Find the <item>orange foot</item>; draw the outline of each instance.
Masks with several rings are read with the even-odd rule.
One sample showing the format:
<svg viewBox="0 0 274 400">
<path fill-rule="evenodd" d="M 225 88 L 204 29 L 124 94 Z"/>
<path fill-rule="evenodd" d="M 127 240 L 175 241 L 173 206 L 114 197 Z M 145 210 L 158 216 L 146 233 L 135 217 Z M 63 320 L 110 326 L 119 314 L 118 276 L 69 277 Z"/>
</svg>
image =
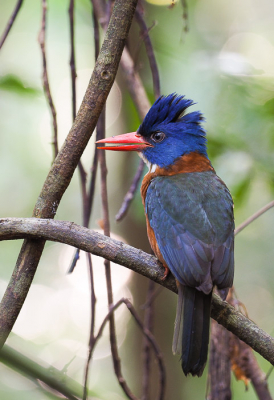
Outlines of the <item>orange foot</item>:
<svg viewBox="0 0 274 400">
<path fill-rule="evenodd" d="M 170 270 L 169 269 L 164 263 L 163 265 L 165 269 L 164 275 L 161 279 L 163 282 L 167 277 L 168 275 Z"/>
</svg>

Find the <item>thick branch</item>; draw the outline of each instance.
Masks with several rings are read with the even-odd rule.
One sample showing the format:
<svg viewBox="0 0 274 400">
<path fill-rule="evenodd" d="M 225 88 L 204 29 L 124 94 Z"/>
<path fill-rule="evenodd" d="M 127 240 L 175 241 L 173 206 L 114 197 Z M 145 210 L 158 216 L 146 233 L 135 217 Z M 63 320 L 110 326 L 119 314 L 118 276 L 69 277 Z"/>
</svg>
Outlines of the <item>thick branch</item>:
<svg viewBox="0 0 274 400">
<path fill-rule="evenodd" d="M 177 290 L 174 278 L 170 275 L 164 282 L 161 278 L 164 276 L 164 269 L 158 260 L 154 257 L 140 250 L 118 241 L 93 231 L 70 222 L 30 218 L 25 219 L 21 218 L 5 218 L 0 220 L 0 240 L 7 240 L 27 238 L 33 240 L 42 239 L 65 243 L 102 257 L 126 267 L 154 281 L 176 293 Z M 211 316 L 219 323 L 237 336 L 274 365 L 274 339 L 260 328 L 253 322 L 227 303 L 223 301 L 217 296 L 213 294 L 212 309 Z"/>
<path fill-rule="evenodd" d="M 137 4 L 137 0 L 116 0 L 106 35 L 86 92 L 82 103 L 73 125 L 65 142 L 54 162 L 46 180 L 34 209 L 33 216 L 40 218 L 53 218 L 56 212 L 62 197 L 69 184 L 75 169 L 94 129 L 100 114 L 115 78 L 121 56 Z M 28 292 L 44 247 L 45 240 L 26 240 L 22 248 L 13 274 L 0 306 L 0 348 L 2 347 L 16 320 Z"/>
</svg>

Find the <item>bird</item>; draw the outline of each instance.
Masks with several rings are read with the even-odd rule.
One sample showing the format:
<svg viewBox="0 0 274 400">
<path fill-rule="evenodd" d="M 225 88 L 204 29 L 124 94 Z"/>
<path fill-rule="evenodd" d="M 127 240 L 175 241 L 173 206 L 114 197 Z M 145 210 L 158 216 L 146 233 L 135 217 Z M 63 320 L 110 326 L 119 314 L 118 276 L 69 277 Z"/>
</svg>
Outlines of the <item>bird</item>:
<svg viewBox="0 0 274 400">
<path fill-rule="evenodd" d="M 197 111 L 188 112 L 188 108 L 196 103 L 175 92 L 158 98 L 149 110 L 137 131 L 97 141 L 106 145 L 98 149 L 118 151 L 137 151 L 148 167 L 148 173 L 144 176 L 141 186 L 141 193 L 146 219 L 148 237 L 152 250 L 165 268 L 164 279 L 171 272 L 175 278 L 178 290 L 178 298 L 172 349 L 174 354 L 181 354 L 181 365 L 185 375 L 201 376 L 206 366 L 210 333 L 210 319 L 212 295 L 215 286 L 223 301 L 232 285 L 234 274 L 234 224 L 233 201 L 230 193 L 224 182 L 218 177 L 208 157 L 206 132 L 203 126 L 204 118 L 201 112 Z"/>
</svg>

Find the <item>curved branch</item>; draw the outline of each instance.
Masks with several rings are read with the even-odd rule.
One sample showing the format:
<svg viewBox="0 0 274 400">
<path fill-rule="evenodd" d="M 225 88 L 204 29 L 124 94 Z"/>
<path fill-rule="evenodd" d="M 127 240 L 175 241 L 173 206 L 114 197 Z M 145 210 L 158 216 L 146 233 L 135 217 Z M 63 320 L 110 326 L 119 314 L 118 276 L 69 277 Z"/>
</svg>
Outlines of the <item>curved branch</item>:
<svg viewBox="0 0 274 400">
<path fill-rule="evenodd" d="M 41 239 L 54 241 L 67 244 L 105 258 L 116 263 L 124 266 L 154 281 L 170 290 L 177 293 L 177 289 L 175 280 L 170 274 L 167 279 L 163 281 L 164 269 L 160 262 L 153 256 L 131 246 L 70 222 L 31 218 L 4 218 L 0 220 L 0 241 L 7 240 L 27 238 L 33 240 Z M 213 296 L 211 316 L 220 324 L 237 336 L 274 365 L 274 339 L 260 328 L 254 323 L 226 302 L 222 301 L 215 293 Z"/>
</svg>

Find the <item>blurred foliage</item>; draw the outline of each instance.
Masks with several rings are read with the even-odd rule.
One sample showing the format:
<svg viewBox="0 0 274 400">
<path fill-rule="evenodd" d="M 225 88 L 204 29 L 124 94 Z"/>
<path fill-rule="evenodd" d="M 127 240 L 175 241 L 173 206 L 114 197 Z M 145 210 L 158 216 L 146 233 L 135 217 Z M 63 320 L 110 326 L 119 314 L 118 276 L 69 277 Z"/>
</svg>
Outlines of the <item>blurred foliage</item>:
<svg viewBox="0 0 274 400">
<path fill-rule="evenodd" d="M 274 190 L 274 29 L 274 6 L 271 0 L 246 0 L 240 1 L 200 0 L 188 1 L 188 34 L 184 29 L 182 2 L 177 1 L 175 6 L 170 8 L 171 1 L 152 0 L 143 3 L 147 25 L 152 28 L 150 33 L 159 67 L 163 94 L 177 92 L 197 102 L 192 108 L 201 110 L 205 117 L 209 156 L 216 171 L 229 187 L 234 198 L 236 226 L 273 198 Z M 1 216 L 30 216 L 35 202 L 52 161 L 51 120 L 43 93 L 41 77 L 41 56 L 37 40 L 41 16 L 40 2 L 30 0 L 25 3 L 0 53 L 0 164 Z M 72 276 L 66 275 L 73 251 L 61 245 L 48 242 L 28 298 L 14 330 L 18 334 L 9 338 L 9 344 L 38 362 L 42 361 L 61 371 L 66 367 L 66 374 L 82 384 L 87 349 L 89 326 L 89 291 L 84 254 Z M 274 211 L 270 210 L 237 236 L 235 285 L 238 296 L 248 309 L 249 317 L 270 334 L 274 335 L 274 286 L 273 271 Z M 68 3 L 61 0 L 48 0 L 47 52 L 50 84 L 57 111 L 60 145 L 64 139 L 71 125 L 71 96 L 70 92 Z M 138 193 L 125 220 L 118 224 L 114 223 L 114 217 L 129 186 L 139 161 L 135 154 L 107 154 L 109 174 L 108 179 L 112 231 L 119 234 L 132 245 L 149 251 L 142 204 Z M 167 372 L 167 399 L 193 400 L 205 397 L 206 373 L 200 380 L 184 377 L 177 358 L 173 357 L 171 349 L 176 299 L 172 293 L 161 291 L 155 302 L 155 334 L 164 354 Z M 94 64 L 93 27 L 89 0 L 76 1 L 76 55 L 78 107 Z M 118 336 L 124 374 L 134 392 L 140 396 L 141 346 L 142 338 L 126 312 L 122 309 L 117 312 Z M 106 329 L 91 366 L 90 388 L 101 399 L 120 400 L 124 398 L 113 372 Z M 119 73 L 116 87 L 107 106 L 107 136 L 136 130 L 140 122 L 124 83 L 123 78 Z M 35 385 L 0 363 L 0 399 L 48 399 L 48 396 Z M 143 277 L 132 277 L 128 283 L 125 270 L 114 270 L 116 301 L 120 296 L 133 297 L 135 305 L 142 315 L 147 283 Z M 81 223 L 82 216 L 78 174 L 75 174 L 58 210 L 57 218 Z M 151 73 L 136 24 L 132 29 L 129 42 L 137 68 L 141 75 L 150 98 L 153 103 Z M 1 242 L 0 289 L 3 293 L 19 252 L 21 242 Z M 97 327 L 106 312 L 104 278 L 101 265 L 94 259 L 94 265 L 99 267 L 95 282 L 98 300 Z M 254 400 L 256 396 L 251 388 L 246 392 L 243 384 L 233 380 L 233 399 Z M 2 0 L 0 4 L 0 29 L 2 32 L 14 6 L 11 1 Z M 100 190 L 98 182 L 90 228 L 98 228 L 97 220 L 101 218 Z M 89 172 L 94 145 L 92 140 L 82 159 Z M 266 373 L 270 365 L 259 356 L 260 365 Z M 274 378 L 269 376 L 270 391 L 274 394 Z M 153 381 L 157 383 L 157 372 L 153 370 Z M 151 387 L 153 399 L 158 387 Z"/>
<path fill-rule="evenodd" d="M 18 94 L 27 95 L 37 95 L 41 91 L 34 88 L 26 86 L 21 80 L 21 79 L 16 76 L 12 75 L 6 75 L 2 77 L 0 77 L 0 90 L 4 90 Z"/>
</svg>

